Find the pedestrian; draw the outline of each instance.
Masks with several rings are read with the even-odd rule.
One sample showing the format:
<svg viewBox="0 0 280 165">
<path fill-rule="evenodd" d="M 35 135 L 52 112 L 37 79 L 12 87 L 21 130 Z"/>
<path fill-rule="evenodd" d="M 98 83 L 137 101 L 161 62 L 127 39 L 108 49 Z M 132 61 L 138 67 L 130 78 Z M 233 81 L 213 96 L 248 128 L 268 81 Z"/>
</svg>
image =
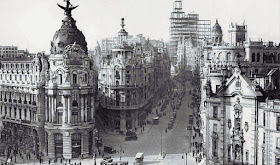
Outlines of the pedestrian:
<svg viewBox="0 0 280 165">
<path fill-rule="evenodd" d="M 50 165 L 51 164 L 51 160 L 49 158 L 48 164 Z"/>
</svg>

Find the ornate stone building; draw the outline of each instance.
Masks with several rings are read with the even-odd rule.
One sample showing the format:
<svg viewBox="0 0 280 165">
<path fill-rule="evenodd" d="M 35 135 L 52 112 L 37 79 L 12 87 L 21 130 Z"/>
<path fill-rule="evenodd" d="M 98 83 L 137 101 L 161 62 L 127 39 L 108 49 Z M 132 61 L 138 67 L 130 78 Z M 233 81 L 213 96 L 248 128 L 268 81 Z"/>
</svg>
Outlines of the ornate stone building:
<svg viewBox="0 0 280 165">
<path fill-rule="evenodd" d="M 272 125 L 271 129 L 262 125 L 262 121 L 263 112 L 268 111 L 263 104 L 265 98 L 274 99 L 279 98 L 279 83 L 279 79 L 274 78 L 279 65 L 280 47 L 273 45 L 272 41 L 266 44 L 261 41 L 254 42 L 247 39 L 246 29 L 246 25 L 231 24 L 229 32 L 230 34 L 230 43 L 224 43 L 222 37 L 222 31 L 217 21 L 213 28 L 214 37 L 211 43 L 205 43 L 203 49 L 203 55 L 201 61 L 201 105 L 200 107 L 202 123 L 202 131 L 204 139 L 204 148 L 205 158 L 203 163 L 210 164 L 228 164 L 232 163 L 239 164 L 243 163 L 254 164 L 261 161 L 270 162 L 271 155 L 276 158 L 273 161 L 278 159 L 277 154 L 273 155 L 273 151 L 267 143 L 268 139 L 275 146 L 274 142 L 278 134 L 271 138 L 266 133 L 276 128 Z M 271 111 L 264 114 L 267 118 Z M 273 121 L 275 118 L 269 117 Z M 262 147 L 265 151 L 260 151 Z M 261 156 L 262 152 L 264 152 L 264 156 Z M 262 144 L 264 140 L 266 145 Z"/>
<path fill-rule="evenodd" d="M 143 45 L 140 43 L 130 44 L 127 42 L 128 34 L 124 28 L 124 19 L 122 19 L 122 27 L 118 34 L 118 39 L 110 54 L 102 58 L 98 80 L 98 86 L 101 108 L 99 114 L 109 128 L 115 130 L 124 132 L 130 129 L 134 129 L 144 124 L 147 115 L 151 109 L 155 93 L 159 91 L 159 95 L 166 91 L 166 83 L 169 79 L 170 75 L 170 62 L 166 50 L 160 52 L 148 41 Z"/>
<path fill-rule="evenodd" d="M 30 132 L 35 141 L 34 149 L 37 154 L 43 154 L 48 156 L 49 158 L 62 157 L 66 159 L 70 159 L 81 156 L 86 157 L 93 152 L 95 142 L 93 133 L 95 109 L 95 93 L 96 83 L 94 77 L 98 75 L 93 71 L 93 61 L 88 57 L 87 46 L 84 35 L 78 30 L 75 21 L 72 17 L 71 12 L 74 8 L 68 0 L 67 3 L 66 7 L 60 6 L 65 12 L 66 16 L 62 22 L 62 26 L 55 34 L 51 43 L 51 54 L 47 55 L 43 53 L 39 53 L 33 56 L 17 58 L 11 57 L 1 58 L 1 71 L 0 69 L 1 78 L 0 89 L 1 87 L 0 100 L 1 114 L 5 115 L 4 121 L 7 125 L 14 127 L 15 131 L 23 126 L 23 130 Z"/>
</svg>

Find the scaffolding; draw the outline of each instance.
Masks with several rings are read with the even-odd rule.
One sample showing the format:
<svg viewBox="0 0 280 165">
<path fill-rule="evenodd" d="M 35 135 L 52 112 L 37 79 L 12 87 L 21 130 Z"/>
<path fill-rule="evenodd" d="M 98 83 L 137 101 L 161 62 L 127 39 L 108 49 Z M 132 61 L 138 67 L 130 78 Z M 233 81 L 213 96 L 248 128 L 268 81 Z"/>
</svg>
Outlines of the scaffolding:
<svg viewBox="0 0 280 165">
<path fill-rule="evenodd" d="M 170 22 L 171 20 L 170 29 L 170 38 L 169 49 L 170 57 L 173 63 L 176 63 L 178 40 L 179 42 L 182 38 L 187 39 L 191 37 L 193 38 L 194 42 L 197 42 L 204 39 L 209 40 L 211 39 L 211 21 L 209 20 L 199 20 L 199 15 L 197 14 L 192 13 L 188 14 L 185 14 L 182 9 L 182 0 L 176 0 L 173 4 L 173 10 L 171 13 Z"/>
</svg>

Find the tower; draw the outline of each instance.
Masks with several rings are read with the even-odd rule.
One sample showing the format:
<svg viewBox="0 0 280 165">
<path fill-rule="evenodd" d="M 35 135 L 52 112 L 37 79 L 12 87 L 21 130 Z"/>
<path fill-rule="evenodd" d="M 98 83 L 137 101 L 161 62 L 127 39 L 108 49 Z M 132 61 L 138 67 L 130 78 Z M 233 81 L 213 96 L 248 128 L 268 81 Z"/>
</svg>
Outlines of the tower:
<svg viewBox="0 0 280 165">
<path fill-rule="evenodd" d="M 222 38 L 223 36 L 221 26 L 219 24 L 217 19 L 216 22 L 212 29 L 212 43 L 216 44 L 220 44 L 221 43 L 223 38 Z"/>
<path fill-rule="evenodd" d="M 239 25 L 236 23 L 231 23 L 230 27 L 228 33 L 229 31 L 230 39 L 230 45 L 232 46 L 236 46 L 243 45 L 246 40 L 247 36 L 246 38 L 247 32 L 247 27 L 243 22 L 243 25 Z"/>
</svg>

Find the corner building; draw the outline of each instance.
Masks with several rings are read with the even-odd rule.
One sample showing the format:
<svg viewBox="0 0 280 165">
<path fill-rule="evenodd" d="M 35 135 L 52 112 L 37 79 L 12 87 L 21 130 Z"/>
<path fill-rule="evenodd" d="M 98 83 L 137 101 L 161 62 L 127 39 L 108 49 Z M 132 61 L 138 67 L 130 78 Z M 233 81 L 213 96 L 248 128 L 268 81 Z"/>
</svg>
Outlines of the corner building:
<svg viewBox="0 0 280 165">
<path fill-rule="evenodd" d="M 70 159 L 78 157 L 86 157 L 92 153 L 94 149 L 94 139 L 93 130 L 94 126 L 95 98 L 95 84 L 94 79 L 95 73 L 93 69 L 93 62 L 88 56 L 87 44 L 84 35 L 78 29 L 71 15 L 71 11 L 76 8 L 71 5 L 67 0 L 67 6 L 63 7 L 59 5 L 59 7 L 64 9 L 66 17 L 62 22 L 62 26 L 55 34 L 51 43 L 51 55 L 46 55 L 40 53 L 34 56 L 18 58 L 7 58 L 1 59 L 1 114 L 5 115 L 4 123 L 8 126 L 12 126 L 15 130 L 22 127 L 29 132 L 32 133 L 32 137 L 36 140 L 34 149 L 37 154 L 42 154 L 51 158 L 63 157 L 65 159 Z M 18 128 L 14 127 L 21 126 Z"/>
<path fill-rule="evenodd" d="M 122 19 L 121 29 L 118 34 L 117 44 L 113 48 L 110 54 L 103 58 L 101 62 L 98 78 L 98 85 L 100 104 L 99 114 L 106 126 L 115 131 L 124 132 L 128 130 L 134 130 L 143 125 L 146 121 L 147 116 L 151 111 L 154 102 L 161 97 L 162 97 L 167 90 L 167 83 L 170 77 L 170 62 L 166 50 L 161 53 L 157 52 L 158 50 L 153 46 L 149 40 L 143 45 L 140 43 L 128 44 L 128 34 L 124 28 L 124 19 Z"/>
</svg>

